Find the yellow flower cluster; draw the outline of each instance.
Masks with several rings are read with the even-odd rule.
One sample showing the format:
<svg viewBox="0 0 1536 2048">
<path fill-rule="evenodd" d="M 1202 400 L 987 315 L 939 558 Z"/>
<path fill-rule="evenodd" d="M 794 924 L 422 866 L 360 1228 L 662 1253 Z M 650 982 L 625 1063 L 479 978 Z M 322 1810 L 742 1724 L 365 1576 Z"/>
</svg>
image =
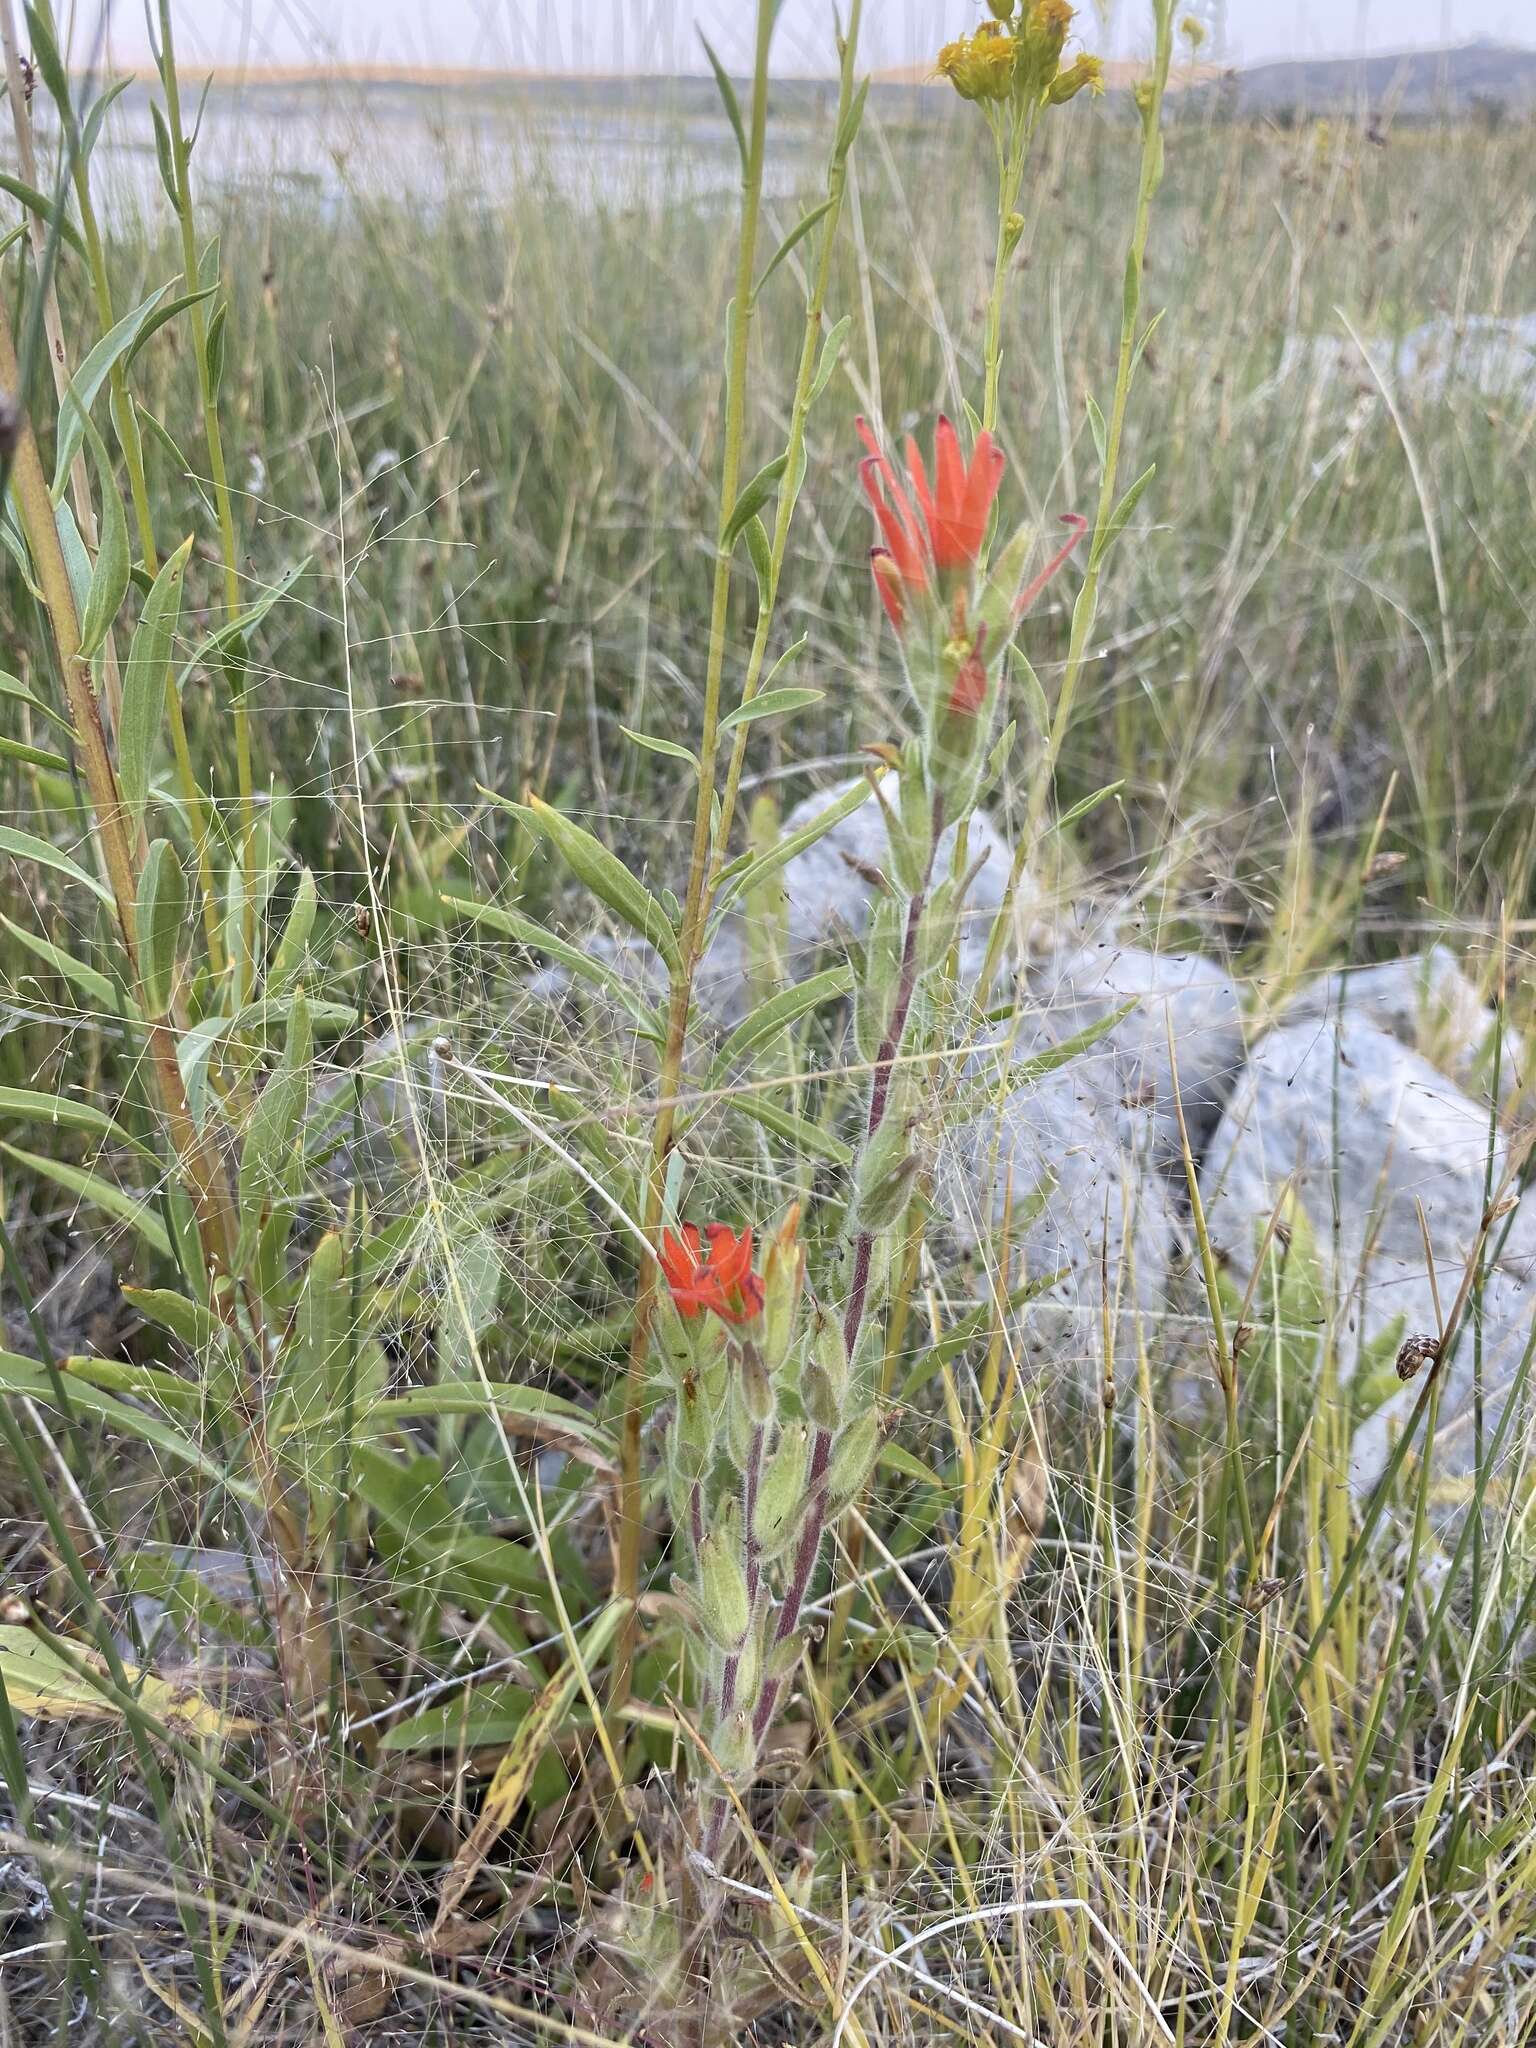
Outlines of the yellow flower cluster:
<svg viewBox="0 0 1536 2048">
<path fill-rule="evenodd" d="M 1068 0 L 988 0 L 994 19 L 940 49 L 936 73 L 949 80 L 961 97 L 974 102 L 1000 102 L 1013 98 L 1021 102 L 1060 104 L 1086 88 L 1097 94 L 1103 91 L 1102 62 L 1096 57 L 1082 56 L 1064 70 L 1061 64 L 1062 50 L 1075 12 Z"/>
<path fill-rule="evenodd" d="M 938 74 L 948 79 L 962 98 L 973 101 L 1005 100 L 1012 94 L 1016 55 L 1015 41 L 1005 28 L 997 24 L 985 24 L 971 36 L 953 41 L 942 47 L 937 62 Z"/>
</svg>

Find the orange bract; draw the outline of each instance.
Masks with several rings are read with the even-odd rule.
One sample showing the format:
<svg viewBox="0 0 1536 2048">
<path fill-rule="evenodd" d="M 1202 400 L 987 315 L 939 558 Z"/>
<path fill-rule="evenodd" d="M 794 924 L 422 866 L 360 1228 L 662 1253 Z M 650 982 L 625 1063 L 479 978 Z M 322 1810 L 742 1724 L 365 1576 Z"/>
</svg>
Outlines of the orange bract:
<svg viewBox="0 0 1536 2048">
<path fill-rule="evenodd" d="M 915 440 L 907 439 L 905 486 L 862 417 L 857 421 L 859 435 L 870 452 L 859 472 L 886 544 L 871 553 L 876 582 L 889 616 L 899 630 L 905 620 L 906 586 L 928 588 L 936 577 L 968 576 L 975 568 L 1006 459 L 988 432 L 980 432 L 968 464 L 951 420 L 942 416 L 936 429 L 932 484 Z"/>
<path fill-rule="evenodd" d="M 701 1235 L 698 1225 L 684 1224 L 680 1233 L 663 1232 L 657 1256 L 676 1308 L 689 1320 L 708 1310 L 729 1324 L 741 1324 L 756 1318 L 764 1304 L 763 1282 L 752 1270 L 753 1234 L 750 1228 L 738 1234 L 722 1223 L 711 1223 Z"/>
</svg>

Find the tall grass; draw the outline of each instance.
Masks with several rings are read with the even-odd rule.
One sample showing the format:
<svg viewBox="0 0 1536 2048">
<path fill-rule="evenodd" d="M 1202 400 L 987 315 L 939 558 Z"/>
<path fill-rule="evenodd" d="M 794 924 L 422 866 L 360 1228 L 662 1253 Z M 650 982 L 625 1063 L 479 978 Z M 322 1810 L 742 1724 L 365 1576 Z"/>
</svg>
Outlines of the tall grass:
<svg viewBox="0 0 1536 2048">
<path fill-rule="evenodd" d="M 0 2032 L 27 2041 L 74 2022 L 104 2039 L 898 2040 L 1524 2042 L 1532 2028 L 1528 1468 L 1513 1398 L 1455 1517 L 1415 1447 L 1434 1435 L 1437 1380 L 1368 1514 L 1349 1501 L 1347 1346 L 1298 1226 L 1245 1304 L 1206 1257 L 1181 1312 L 1119 1341 L 1117 1405 L 1024 1380 L 1002 1248 L 957 1277 L 909 1248 L 880 1373 L 900 1421 L 877 1478 L 838 1523 L 764 1769 L 701 1840 L 690 1819 L 700 1689 L 673 1595 L 639 1247 L 676 1209 L 771 1218 L 798 1197 L 813 1244 L 841 1214 L 830 1168 L 755 1124 L 727 1088 L 700 1109 L 687 1043 L 600 1011 L 577 1029 L 526 992 L 528 918 L 580 935 L 591 918 L 562 867 L 494 799 L 535 794 L 594 833 L 684 915 L 722 857 L 692 777 L 626 732 L 688 747 L 804 635 L 780 682 L 822 690 L 721 758 L 743 833 L 773 839 L 771 806 L 902 733 L 905 713 L 871 586 L 851 416 L 920 423 L 985 391 L 996 173 L 980 126 L 876 93 L 841 171 L 837 113 L 791 112 L 805 193 L 749 171 L 744 245 L 722 198 L 477 191 L 468 136 L 426 193 L 199 187 L 166 67 L 169 192 L 149 217 L 114 203 L 104 151 L 59 186 L 72 233 L 9 243 L 2 278 L 22 353 L 49 262 L 73 375 L 103 332 L 161 287 L 186 304 L 105 382 L 59 514 L 46 505 L 60 411 L 40 358 L 25 383 L 43 500 L 17 441 L 5 589 L 5 876 L 0 880 L 6 1299 L 3 1769 L 7 1882 Z M 1124 415 L 1121 481 L 1157 468 L 1086 609 L 1051 589 L 1024 630 L 1045 711 L 1025 696 L 994 808 L 1027 840 L 1044 890 L 1111 890 L 1166 944 L 1199 941 L 1236 965 L 1258 1017 L 1309 967 L 1455 934 L 1522 1013 L 1533 850 L 1531 413 L 1475 394 L 1387 405 L 1369 368 L 1276 378 L 1288 339 L 1402 334 L 1435 312 L 1521 312 L 1532 302 L 1531 129 L 1275 130 L 1185 118 L 1170 126 L 1133 335 L 1161 308 Z M 997 428 L 1009 455 L 1002 527 L 1094 504 L 1102 470 L 1087 400 L 1111 418 L 1141 160 L 1136 111 L 1115 97 L 1044 122 L 1027 161 L 1023 236 L 1002 275 Z M 754 644 L 760 589 L 716 544 L 740 487 L 799 425 L 807 469 Z M 859 1121 L 867 1073 L 829 1018 L 785 1027 L 798 1111 L 832 1154 Z M 726 303 L 826 190 L 838 205 L 774 273 L 721 378 Z M 144 785 L 125 777 L 115 691 L 150 709 L 142 664 L 171 684 Z M 115 508 L 133 568 L 92 663 L 65 629 L 100 617 Z M 170 648 L 140 638 L 156 577 L 192 535 Z M 1220 1390 L 1191 1422 L 1166 1387 L 1214 1343 Z M 215 1647 L 168 1682 L 150 1614 Z M 847 314 L 840 366 L 812 408 L 804 368 Z M 1050 821 L 1111 784 L 1116 793 L 1059 836 Z"/>
</svg>

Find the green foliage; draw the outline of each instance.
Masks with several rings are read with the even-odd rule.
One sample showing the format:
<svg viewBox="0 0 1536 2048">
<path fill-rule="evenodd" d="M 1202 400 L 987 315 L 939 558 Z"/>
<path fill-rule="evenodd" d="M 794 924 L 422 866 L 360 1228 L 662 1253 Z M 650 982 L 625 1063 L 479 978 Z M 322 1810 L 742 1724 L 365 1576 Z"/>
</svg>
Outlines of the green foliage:
<svg viewBox="0 0 1536 2048">
<path fill-rule="evenodd" d="M 1530 908 L 1535 730 L 1528 464 L 1514 409 L 1464 387 L 1393 422 L 1324 382 L 1268 384 L 1290 340 L 1406 331 L 1439 305 L 1516 305 L 1531 262 L 1508 196 L 1530 184 L 1528 132 L 1333 137 L 1181 120 L 1142 268 L 1118 265 L 1150 171 L 1117 109 L 1052 121 L 1031 146 L 1027 229 L 999 221 L 976 137 L 846 79 L 837 113 L 774 90 L 787 174 L 765 201 L 742 100 L 710 52 L 743 184 L 744 271 L 711 195 L 462 195 L 195 192 L 171 57 L 151 107 L 167 223 L 92 208 L 128 89 L 82 103 L 68 193 L 0 180 L 49 238 L 70 366 L 59 406 L 30 379 L 51 519 L 118 802 L 106 804 L 41 593 L 48 564 L 15 488 L 3 524 L 1 1084 L 9 1341 L 0 1363 L 6 1580 L 111 1711 L 71 1748 L 0 1691 L 0 1766 L 62 1930 L 17 1963 L 22 2032 L 119 1997 L 90 1956 L 143 1963 L 132 2025 L 254 2040 L 270 2015 L 361 2039 L 377 1961 L 415 2038 L 500 2022 L 508 1987 L 594 2038 L 925 2037 L 939 1991 L 999 2039 L 1410 2039 L 1465 2013 L 1500 2048 L 1530 2032 L 1520 1913 L 1531 1869 L 1528 1461 L 1502 1411 L 1468 1503 L 1441 1500 L 1410 1433 L 1379 1501 L 1421 1576 L 1357 1520 L 1345 1483 L 1352 1431 L 1397 1390 L 1394 1328 L 1360 1345 L 1303 1211 L 1270 1241 L 1251 1298 L 1222 1281 L 1211 1301 L 1242 1334 L 1233 1443 L 1257 1538 L 1238 1543 L 1230 1447 L 1175 1412 L 1172 1385 L 1209 1376 L 1207 1321 L 1175 1314 L 1119 1346 L 1121 1426 L 1031 1378 L 1032 1314 L 1059 1277 L 943 1258 L 931 1181 L 939 1134 L 1098 1047 L 1118 1012 L 1028 1062 L 992 1061 L 973 1041 L 1015 1011 L 964 1002 L 949 975 L 958 903 L 932 848 L 978 793 L 1032 836 L 1042 916 L 1091 860 L 1182 934 L 1210 912 L 1242 943 L 1343 901 L 1326 933 Z M 849 415 L 971 418 L 988 369 L 1010 466 L 981 608 L 993 697 L 943 760 L 936 703 L 903 704 L 870 589 Z M 902 768 L 880 909 L 864 945 L 785 977 L 784 868 L 872 796 L 866 780 L 793 836 L 775 822 L 786 777 L 868 747 Z M 754 1222 L 761 1313 L 641 1316 L 643 1247 L 688 1217 Z M 153 1642 L 138 1703 L 104 1649 L 156 1614 L 260 1702 L 191 1734 L 168 1715 Z M 1044 522 L 1108 480 L 1091 552 L 1101 625 L 1050 589 L 1002 658 Z M 729 911 L 749 928 L 735 1028 L 707 1034 L 689 983 Z M 139 1950 L 119 1878 L 156 1903 L 168 1871 L 193 1929 L 173 1956 Z M 42 95 L 71 92 L 47 8 L 28 9 Z M 106 1261 L 108 1308 L 74 1314 L 65 1281 L 80 1253 Z M 23 235 L 0 246 L 10 306 L 38 303 Z M 848 232 L 840 184 L 869 103 L 859 218 Z M 624 1587 L 629 1474 L 639 1477 L 638 1599 Z M 570 976 L 568 1005 L 531 1002 L 530 962 Z M 1013 1190 L 1016 1233 L 1051 1190 Z M 534 101 L 498 111 L 545 141 Z"/>
</svg>

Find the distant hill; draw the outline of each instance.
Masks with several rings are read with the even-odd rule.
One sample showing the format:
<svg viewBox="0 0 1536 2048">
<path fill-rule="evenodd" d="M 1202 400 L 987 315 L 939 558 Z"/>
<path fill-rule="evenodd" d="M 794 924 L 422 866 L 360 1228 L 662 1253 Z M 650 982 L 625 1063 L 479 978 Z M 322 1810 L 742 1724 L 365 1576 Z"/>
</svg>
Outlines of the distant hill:
<svg viewBox="0 0 1536 2048">
<path fill-rule="evenodd" d="M 1516 115 L 1536 112 L 1536 49 L 1481 40 L 1464 46 L 1357 58 L 1284 60 L 1233 70 L 1176 61 L 1169 89 L 1185 110 L 1204 111 L 1214 97 L 1223 110 L 1250 116 L 1354 112 L 1363 105 L 1371 112 L 1421 117 L 1444 113 L 1461 117 L 1496 105 Z M 641 107 L 687 118 L 719 114 L 715 82 L 703 76 L 569 74 L 375 65 L 333 67 L 228 68 L 214 72 L 216 83 L 258 93 L 311 95 L 353 90 L 384 101 L 427 93 L 457 93 L 488 101 L 527 98 L 579 107 Z M 877 72 L 872 83 L 878 96 L 889 104 L 920 102 L 927 116 L 937 105 L 956 106 L 951 88 L 924 66 Z M 835 79 L 806 77 L 775 80 L 774 97 L 781 111 L 820 112 L 835 100 Z M 1121 60 L 1105 67 L 1110 93 L 1128 92 L 1146 65 Z"/>
<path fill-rule="evenodd" d="M 1536 50 L 1480 40 L 1462 47 L 1413 51 L 1362 58 L 1276 61 L 1230 73 L 1220 88 L 1245 113 L 1273 112 L 1282 109 L 1320 113 L 1354 109 L 1363 103 L 1372 110 L 1424 116 L 1442 111 L 1462 115 L 1496 104 L 1516 112 L 1536 109 Z"/>
</svg>

